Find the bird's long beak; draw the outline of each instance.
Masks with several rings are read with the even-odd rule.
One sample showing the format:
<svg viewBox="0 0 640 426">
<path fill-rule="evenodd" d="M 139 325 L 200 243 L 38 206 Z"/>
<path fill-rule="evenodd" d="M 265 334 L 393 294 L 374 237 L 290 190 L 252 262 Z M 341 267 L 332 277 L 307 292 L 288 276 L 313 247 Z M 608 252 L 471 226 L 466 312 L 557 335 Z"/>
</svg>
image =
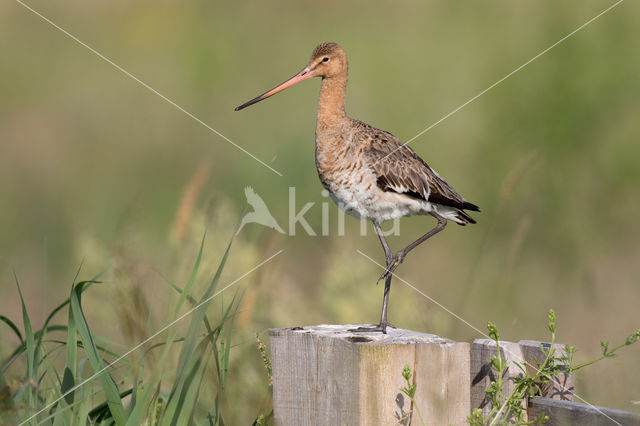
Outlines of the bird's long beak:
<svg viewBox="0 0 640 426">
<path fill-rule="evenodd" d="M 256 103 L 262 100 L 274 95 L 279 92 L 300 82 L 310 78 L 314 76 L 313 72 L 312 72 L 308 66 L 300 72 L 288 80 L 278 86 L 243 104 L 235 108 L 235 111 L 238 111 Z"/>
</svg>

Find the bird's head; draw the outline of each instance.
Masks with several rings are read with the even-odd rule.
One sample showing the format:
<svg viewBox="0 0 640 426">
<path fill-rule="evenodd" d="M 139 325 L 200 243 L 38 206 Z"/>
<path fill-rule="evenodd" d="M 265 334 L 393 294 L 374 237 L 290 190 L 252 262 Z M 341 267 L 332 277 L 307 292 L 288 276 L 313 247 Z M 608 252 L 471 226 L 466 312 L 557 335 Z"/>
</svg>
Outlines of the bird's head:
<svg viewBox="0 0 640 426">
<path fill-rule="evenodd" d="M 256 103 L 300 82 L 308 79 L 314 77 L 331 78 L 337 76 L 346 74 L 348 65 L 346 55 L 343 49 L 337 43 L 329 42 L 320 44 L 315 48 L 307 65 L 297 74 L 280 85 L 245 103 L 235 108 L 236 112 L 237 111 Z"/>
<path fill-rule="evenodd" d="M 309 68 L 309 72 L 313 73 L 313 76 L 318 76 L 323 78 L 327 78 L 342 74 L 347 70 L 347 60 L 345 52 L 337 43 L 330 42 L 328 43 L 323 43 L 317 46 L 312 53 L 310 61 L 305 69 Z"/>
</svg>

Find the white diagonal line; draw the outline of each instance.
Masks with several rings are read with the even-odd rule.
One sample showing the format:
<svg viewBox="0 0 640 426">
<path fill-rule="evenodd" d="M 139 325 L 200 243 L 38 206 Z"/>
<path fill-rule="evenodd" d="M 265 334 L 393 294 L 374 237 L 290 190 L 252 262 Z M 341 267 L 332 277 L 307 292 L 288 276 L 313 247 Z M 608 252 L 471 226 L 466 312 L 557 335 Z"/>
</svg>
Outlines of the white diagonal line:
<svg viewBox="0 0 640 426">
<path fill-rule="evenodd" d="M 79 44 L 86 48 L 99 57 L 123 73 L 182 112 L 226 141 L 255 160 L 275 173 L 282 177 L 282 173 L 276 170 L 242 147 L 185 109 L 149 85 L 138 78 L 116 63 L 67 31 L 20 0 L 14 0 L 18 3 L 60 31 Z"/>
<path fill-rule="evenodd" d="M 393 272 L 391 272 L 391 275 L 432 302 L 437 305 L 456 318 L 473 329 L 486 338 L 492 340 L 490 336 L 480 330 L 435 300 Z M 619 426 L 623 426 L 622 425 L 602 411 L 600 408 L 590 403 L 575 393 L 573 395 L 593 408 L 608 419 Z M 360 254 L 384 270 L 386 270 L 386 267 L 379 263 L 369 256 L 359 250 L 355 250 Z M 498 417 L 506 405 L 507 401 L 506 399 L 505 402 L 499 410 L 494 421 L 498 419 Z M 516 355 L 506 347 L 502 347 L 503 351 L 511 353 L 512 355 Z M 536 373 L 540 372 L 540 367 Z"/>
<path fill-rule="evenodd" d="M 485 89 L 444 116 L 423 130 L 403 144 L 383 157 L 376 161 L 376 163 L 383 160 L 398 150 L 404 147 L 436 126 L 486 93 L 546 53 L 570 37 L 590 24 L 594 21 L 614 8 L 625 0 L 619 0 L 574 30 L 515 69 Z"/>
<path fill-rule="evenodd" d="M 147 338 L 102 368 L 86 379 L 67 391 L 58 398 L 50 403 L 40 410 L 25 420 L 21 422 L 18 426 L 24 425 L 38 415 L 51 407 L 66 396 L 103 373 L 110 367 L 114 365 L 141 347 L 145 344 L 165 331 L 192 313 L 204 304 L 208 302 L 241 280 L 245 277 L 265 264 L 283 252 L 284 248 L 277 252 L 248 271 L 226 286 L 211 296 L 207 298 Z"/>
</svg>

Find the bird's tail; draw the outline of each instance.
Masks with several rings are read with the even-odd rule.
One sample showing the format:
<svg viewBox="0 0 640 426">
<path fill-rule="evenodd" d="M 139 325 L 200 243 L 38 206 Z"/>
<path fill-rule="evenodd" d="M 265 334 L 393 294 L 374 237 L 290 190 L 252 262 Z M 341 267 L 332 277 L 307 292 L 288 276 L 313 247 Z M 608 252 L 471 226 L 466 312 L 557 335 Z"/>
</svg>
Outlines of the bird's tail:
<svg viewBox="0 0 640 426">
<path fill-rule="evenodd" d="M 475 224 L 476 222 L 470 215 L 463 210 L 464 209 L 472 211 L 480 211 L 478 206 L 470 202 L 464 201 L 462 205 L 462 209 L 457 209 L 455 218 L 456 218 L 455 222 L 463 226 L 470 224 Z"/>
<path fill-rule="evenodd" d="M 454 221 L 458 224 L 462 226 L 464 226 L 468 224 L 475 224 L 476 222 L 471 216 L 464 211 L 462 210 L 457 210 L 456 213 Z"/>
</svg>

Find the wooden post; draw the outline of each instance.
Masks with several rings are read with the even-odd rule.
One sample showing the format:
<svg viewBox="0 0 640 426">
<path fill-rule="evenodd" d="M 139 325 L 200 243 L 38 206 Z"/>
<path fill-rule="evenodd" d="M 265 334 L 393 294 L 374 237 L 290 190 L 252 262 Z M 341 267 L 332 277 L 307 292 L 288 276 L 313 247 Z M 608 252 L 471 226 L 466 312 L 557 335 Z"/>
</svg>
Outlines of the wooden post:
<svg viewBox="0 0 640 426">
<path fill-rule="evenodd" d="M 463 425 L 473 409 L 482 408 L 485 419 L 492 408 L 486 397 L 486 388 L 496 379 L 490 358 L 497 353 L 496 343 L 489 339 L 476 339 L 472 344 L 455 342 L 435 335 L 390 328 L 387 335 L 376 332 L 351 332 L 360 325 L 321 325 L 270 330 L 273 379 L 274 416 L 277 425 L 407 425 L 432 424 Z M 543 389 L 542 396 L 523 400 L 525 415 L 530 421 L 543 412 L 550 417 L 549 426 L 569 424 L 600 425 L 612 420 L 620 424 L 640 425 L 640 414 L 572 402 L 573 394 L 573 376 L 560 372 L 547 390 Z M 503 393 L 508 396 L 514 388 L 513 378 L 523 375 L 515 363 L 526 366 L 529 375 L 536 372 L 538 362 L 544 361 L 543 342 L 523 340 L 518 343 L 500 341 L 502 359 L 510 363 L 503 378 Z M 407 385 L 401 373 L 406 365 L 412 369 L 412 384 L 416 385 L 414 403 L 400 390 Z M 562 356 L 564 348 L 557 344 L 555 356 Z"/>
<path fill-rule="evenodd" d="M 470 363 L 471 393 L 471 409 L 482 408 L 485 418 L 493 408 L 487 398 L 485 390 L 488 388 L 491 382 L 496 380 L 495 373 L 491 366 L 491 359 L 497 352 L 497 348 L 495 342 L 490 339 L 475 339 L 471 346 Z M 506 373 L 502 378 L 504 382 L 503 391 L 505 395 L 511 394 L 515 386 L 513 382 L 514 377 L 522 376 L 522 373 L 513 362 L 523 363 L 525 359 L 519 343 L 500 341 L 501 353 L 501 358 L 509 363 Z"/>
<path fill-rule="evenodd" d="M 573 400 L 574 384 L 574 377 L 570 374 L 560 372 L 553 376 L 547 389 L 542 389 L 542 393 L 540 396 L 548 398 L 571 401 Z M 545 358 L 541 345 L 547 350 L 551 347 L 550 343 L 528 340 L 521 340 L 519 344 L 522 350 L 523 355 L 527 363 L 528 374 L 534 374 L 538 368 L 538 364 L 543 362 Z M 554 346 L 556 357 L 566 356 L 564 345 L 556 344 Z"/>
<path fill-rule="evenodd" d="M 279 425 L 362 425 L 403 424 L 407 425 L 432 424 L 464 425 L 470 412 L 469 344 L 456 342 L 433 335 L 406 330 L 389 328 L 386 336 L 378 332 L 356 333 L 350 331 L 360 325 L 323 325 L 270 330 L 273 376 L 274 421 Z M 416 408 L 401 390 L 406 384 L 401 372 L 407 364 L 413 371 L 412 383 L 416 385 Z M 418 409 L 422 418 L 422 423 L 417 414 Z"/>
<path fill-rule="evenodd" d="M 546 414 L 550 419 L 544 426 L 556 426 L 573 425 L 590 426 L 609 425 L 640 426 L 640 414 L 619 410 L 579 403 L 554 399 L 540 397 L 536 397 L 529 401 L 528 413 L 530 419 L 535 419 L 538 414 Z"/>
</svg>

